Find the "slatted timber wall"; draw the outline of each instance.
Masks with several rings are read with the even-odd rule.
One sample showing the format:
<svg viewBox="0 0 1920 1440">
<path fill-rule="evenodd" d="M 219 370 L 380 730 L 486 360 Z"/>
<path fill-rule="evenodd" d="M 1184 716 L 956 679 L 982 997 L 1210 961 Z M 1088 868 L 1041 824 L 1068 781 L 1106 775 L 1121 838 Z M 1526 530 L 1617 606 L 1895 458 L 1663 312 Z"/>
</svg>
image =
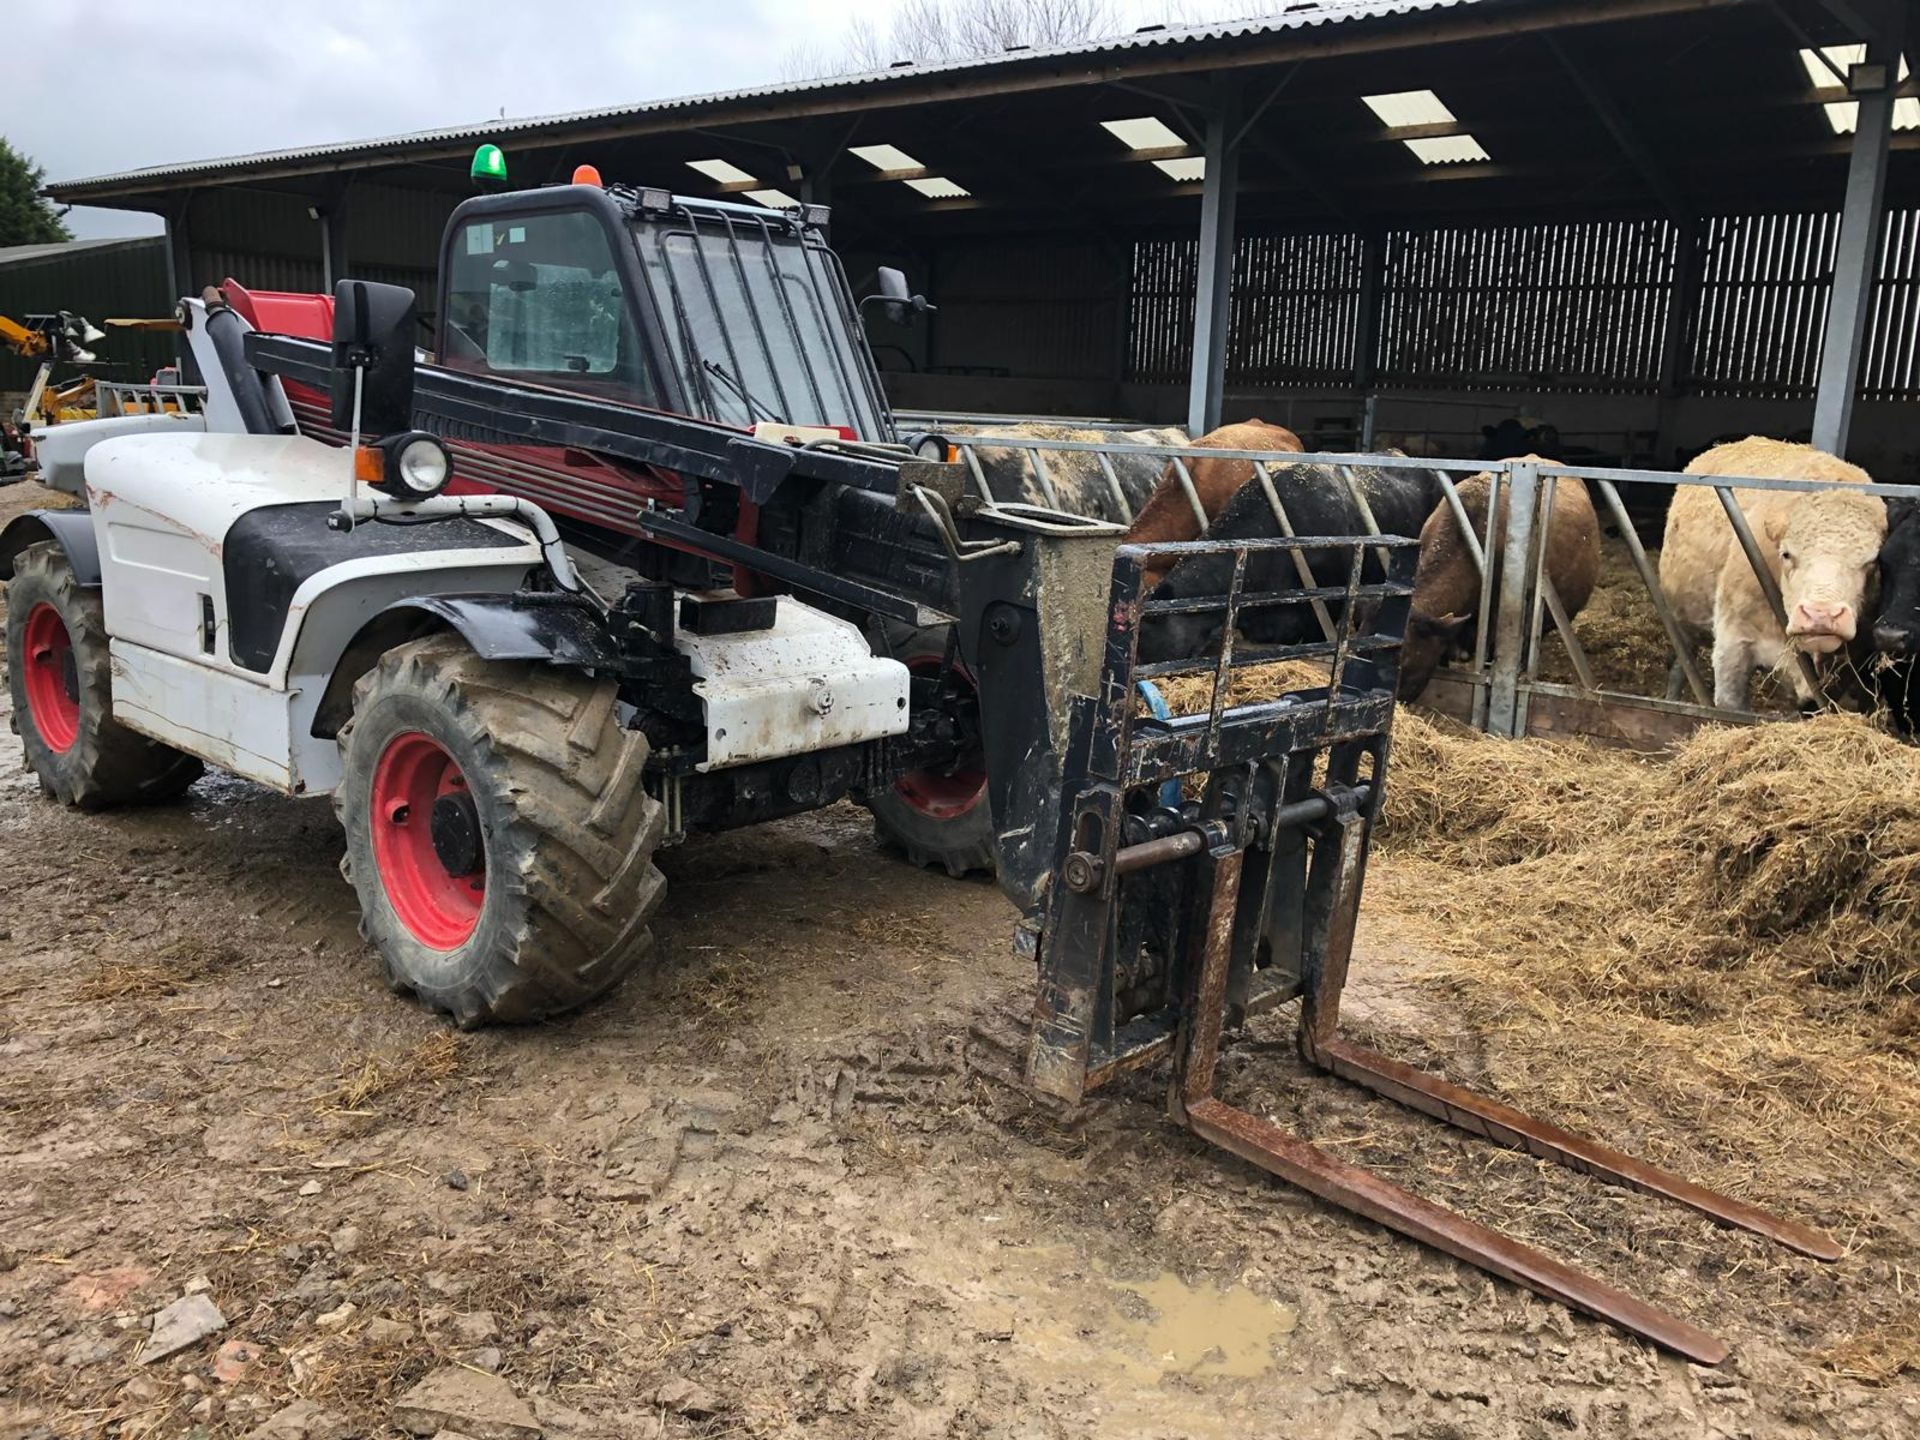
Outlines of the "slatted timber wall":
<svg viewBox="0 0 1920 1440">
<path fill-rule="evenodd" d="M 1293 383 L 1328 383 L 1352 372 L 1362 279 L 1363 247 L 1359 236 L 1344 234 L 1309 234 L 1289 236 L 1253 236 L 1237 247 L 1229 334 L 1233 337 L 1230 368 L 1238 383 L 1271 386 Z"/>
<path fill-rule="evenodd" d="M 1379 383 L 1408 388 L 1647 393 L 1659 387 L 1683 238 L 1671 221 L 1643 219 L 1391 231 L 1386 237 L 1372 369 Z M 1710 216 L 1697 223 L 1699 287 L 1681 323 L 1679 385 L 1690 393 L 1800 400 L 1812 395 L 1831 285 L 1839 217 L 1830 213 Z M 1227 380 L 1230 385 L 1283 387 L 1350 384 L 1360 310 L 1362 248 L 1356 235 L 1243 235 L 1236 250 Z M 1882 238 L 1861 383 L 1863 398 L 1920 400 L 1920 208 L 1889 211 Z M 1129 378 L 1141 383 L 1185 384 L 1192 347 L 1197 241 L 1145 240 L 1134 246 L 1128 361 Z"/>
<path fill-rule="evenodd" d="M 1264 386 L 1340 384 L 1351 374 L 1360 302 L 1362 243 L 1355 234 L 1244 235 L 1237 244 L 1231 295 L 1229 383 Z M 1130 312 L 1128 370 L 1133 379 L 1147 383 L 1185 383 L 1192 349 L 1198 257 L 1197 240 L 1148 241 L 1134 246 L 1132 307 Z"/>
<path fill-rule="evenodd" d="M 1198 254 L 1197 240 L 1148 240 L 1134 245 L 1128 331 L 1127 374 L 1134 382 L 1152 384 L 1184 384 L 1188 376 L 1193 348 Z"/>
<path fill-rule="evenodd" d="M 1396 386 L 1618 392 L 1647 391 L 1657 387 L 1675 263 L 1676 233 L 1670 222 L 1636 220 L 1397 231 L 1388 236 L 1376 370 L 1381 381 Z"/>
<path fill-rule="evenodd" d="M 1830 292 L 1839 219 L 1834 213 L 1710 216 L 1701 228 L 1701 282 L 1689 349 L 1688 374 L 1697 393 L 1777 399 L 1806 398 L 1813 393 Z"/>
<path fill-rule="evenodd" d="M 1911 400 L 1920 398 L 1920 208 L 1890 211 L 1883 242 L 1863 368 L 1862 397 L 1875 400 Z"/>
</svg>

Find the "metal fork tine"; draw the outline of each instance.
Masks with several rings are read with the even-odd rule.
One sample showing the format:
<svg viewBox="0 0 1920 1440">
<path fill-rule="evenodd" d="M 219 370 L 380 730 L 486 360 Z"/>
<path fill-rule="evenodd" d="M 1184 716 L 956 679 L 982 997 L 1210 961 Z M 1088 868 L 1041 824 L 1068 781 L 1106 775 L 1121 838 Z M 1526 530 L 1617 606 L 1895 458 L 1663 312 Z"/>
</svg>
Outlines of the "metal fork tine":
<svg viewBox="0 0 1920 1440">
<path fill-rule="evenodd" d="M 1845 1250 L 1829 1236 L 1733 1198 L 1714 1192 L 1617 1150 L 1536 1119 L 1487 1097 L 1332 1036 L 1314 1043 L 1307 1057 L 1332 1073 L 1475 1134 L 1602 1179 L 1677 1202 L 1724 1223 L 1758 1233 L 1813 1258 L 1830 1261 L 1841 1258 Z"/>
<path fill-rule="evenodd" d="M 1627 1329 L 1701 1365 L 1719 1365 L 1730 1353 L 1725 1343 L 1709 1333 L 1554 1258 L 1411 1193 L 1361 1167 L 1334 1157 L 1274 1124 L 1211 1097 L 1186 1104 L 1187 1123 L 1198 1134 L 1250 1162 L 1326 1200 L 1543 1295 Z"/>
</svg>

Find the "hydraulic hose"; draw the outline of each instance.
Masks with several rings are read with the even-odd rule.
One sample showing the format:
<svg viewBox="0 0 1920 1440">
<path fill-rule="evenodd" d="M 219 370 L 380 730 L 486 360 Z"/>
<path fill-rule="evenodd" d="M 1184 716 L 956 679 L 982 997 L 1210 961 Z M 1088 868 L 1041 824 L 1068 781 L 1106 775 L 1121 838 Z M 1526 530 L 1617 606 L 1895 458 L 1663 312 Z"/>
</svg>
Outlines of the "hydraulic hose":
<svg viewBox="0 0 1920 1440">
<path fill-rule="evenodd" d="M 439 495 L 415 501 L 374 494 L 343 502 L 339 516 L 351 523 L 386 520 L 417 523 L 436 519 L 467 518 L 514 519 L 533 532 L 547 567 L 561 589 L 572 594 L 590 594 L 578 573 L 552 519 L 541 507 L 520 497 L 496 494 L 472 495 Z"/>
</svg>

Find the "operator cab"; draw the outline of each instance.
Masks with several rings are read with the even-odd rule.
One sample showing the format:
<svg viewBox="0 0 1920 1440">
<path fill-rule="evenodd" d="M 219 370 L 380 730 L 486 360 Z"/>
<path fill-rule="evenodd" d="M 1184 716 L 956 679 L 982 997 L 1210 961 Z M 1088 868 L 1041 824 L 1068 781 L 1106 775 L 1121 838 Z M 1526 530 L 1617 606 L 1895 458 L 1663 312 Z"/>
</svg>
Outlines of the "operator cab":
<svg viewBox="0 0 1920 1440">
<path fill-rule="evenodd" d="M 893 425 L 842 269 L 821 231 L 819 206 L 790 211 L 673 196 L 664 190 L 576 184 L 471 198 L 454 211 L 443 242 L 437 357 L 445 366 L 749 428 L 762 424 L 836 428 L 857 439 L 891 441 Z"/>
</svg>

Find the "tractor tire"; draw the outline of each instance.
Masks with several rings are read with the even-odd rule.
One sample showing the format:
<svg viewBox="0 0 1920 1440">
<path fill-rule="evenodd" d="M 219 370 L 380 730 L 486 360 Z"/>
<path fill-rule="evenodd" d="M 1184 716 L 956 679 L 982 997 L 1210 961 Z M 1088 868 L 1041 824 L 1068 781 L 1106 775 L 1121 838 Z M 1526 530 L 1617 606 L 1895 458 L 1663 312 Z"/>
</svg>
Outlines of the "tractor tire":
<svg viewBox="0 0 1920 1440">
<path fill-rule="evenodd" d="M 112 713 L 110 656 L 99 590 L 79 585 L 65 552 L 54 543 L 39 543 L 20 552 L 7 588 L 7 656 L 13 728 L 22 741 L 26 765 L 37 777 L 44 792 L 64 804 L 87 810 L 172 800 L 183 794 L 203 772 L 202 761 L 121 725 Z"/>
<path fill-rule="evenodd" d="M 392 649 L 355 686 L 353 715 L 338 737 L 343 771 L 334 806 L 347 835 L 342 870 L 361 901 L 363 937 L 380 953 L 390 986 L 450 1014 L 461 1027 L 538 1020 L 579 1006 L 607 992 L 651 957 L 654 945 L 648 922 L 664 896 L 665 880 L 652 861 L 664 831 L 664 811 L 641 785 L 649 748 L 645 735 L 620 726 L 614 683 L 534 662 L 491 662 L 478 657 L 456 636 L 436 635 Z"/>
<path fill-rule="evenodd" d="M 886 847 L 902 854 L 909 862 L 923 868 L 940 867 L 956 878 L 975 872 L 993 873 L 997 868 L 997 847 L 986 791 L 985 759 L 971 756 L 948 772 L 922 771 L 905 775 L 886 789 L 869 793 L 864 801 L 874 817 L 876 838 Z M 890 653 L 913 670 L 938 672 L 946 657 L 947 628 L 900 631 Z"/>
</svg>

